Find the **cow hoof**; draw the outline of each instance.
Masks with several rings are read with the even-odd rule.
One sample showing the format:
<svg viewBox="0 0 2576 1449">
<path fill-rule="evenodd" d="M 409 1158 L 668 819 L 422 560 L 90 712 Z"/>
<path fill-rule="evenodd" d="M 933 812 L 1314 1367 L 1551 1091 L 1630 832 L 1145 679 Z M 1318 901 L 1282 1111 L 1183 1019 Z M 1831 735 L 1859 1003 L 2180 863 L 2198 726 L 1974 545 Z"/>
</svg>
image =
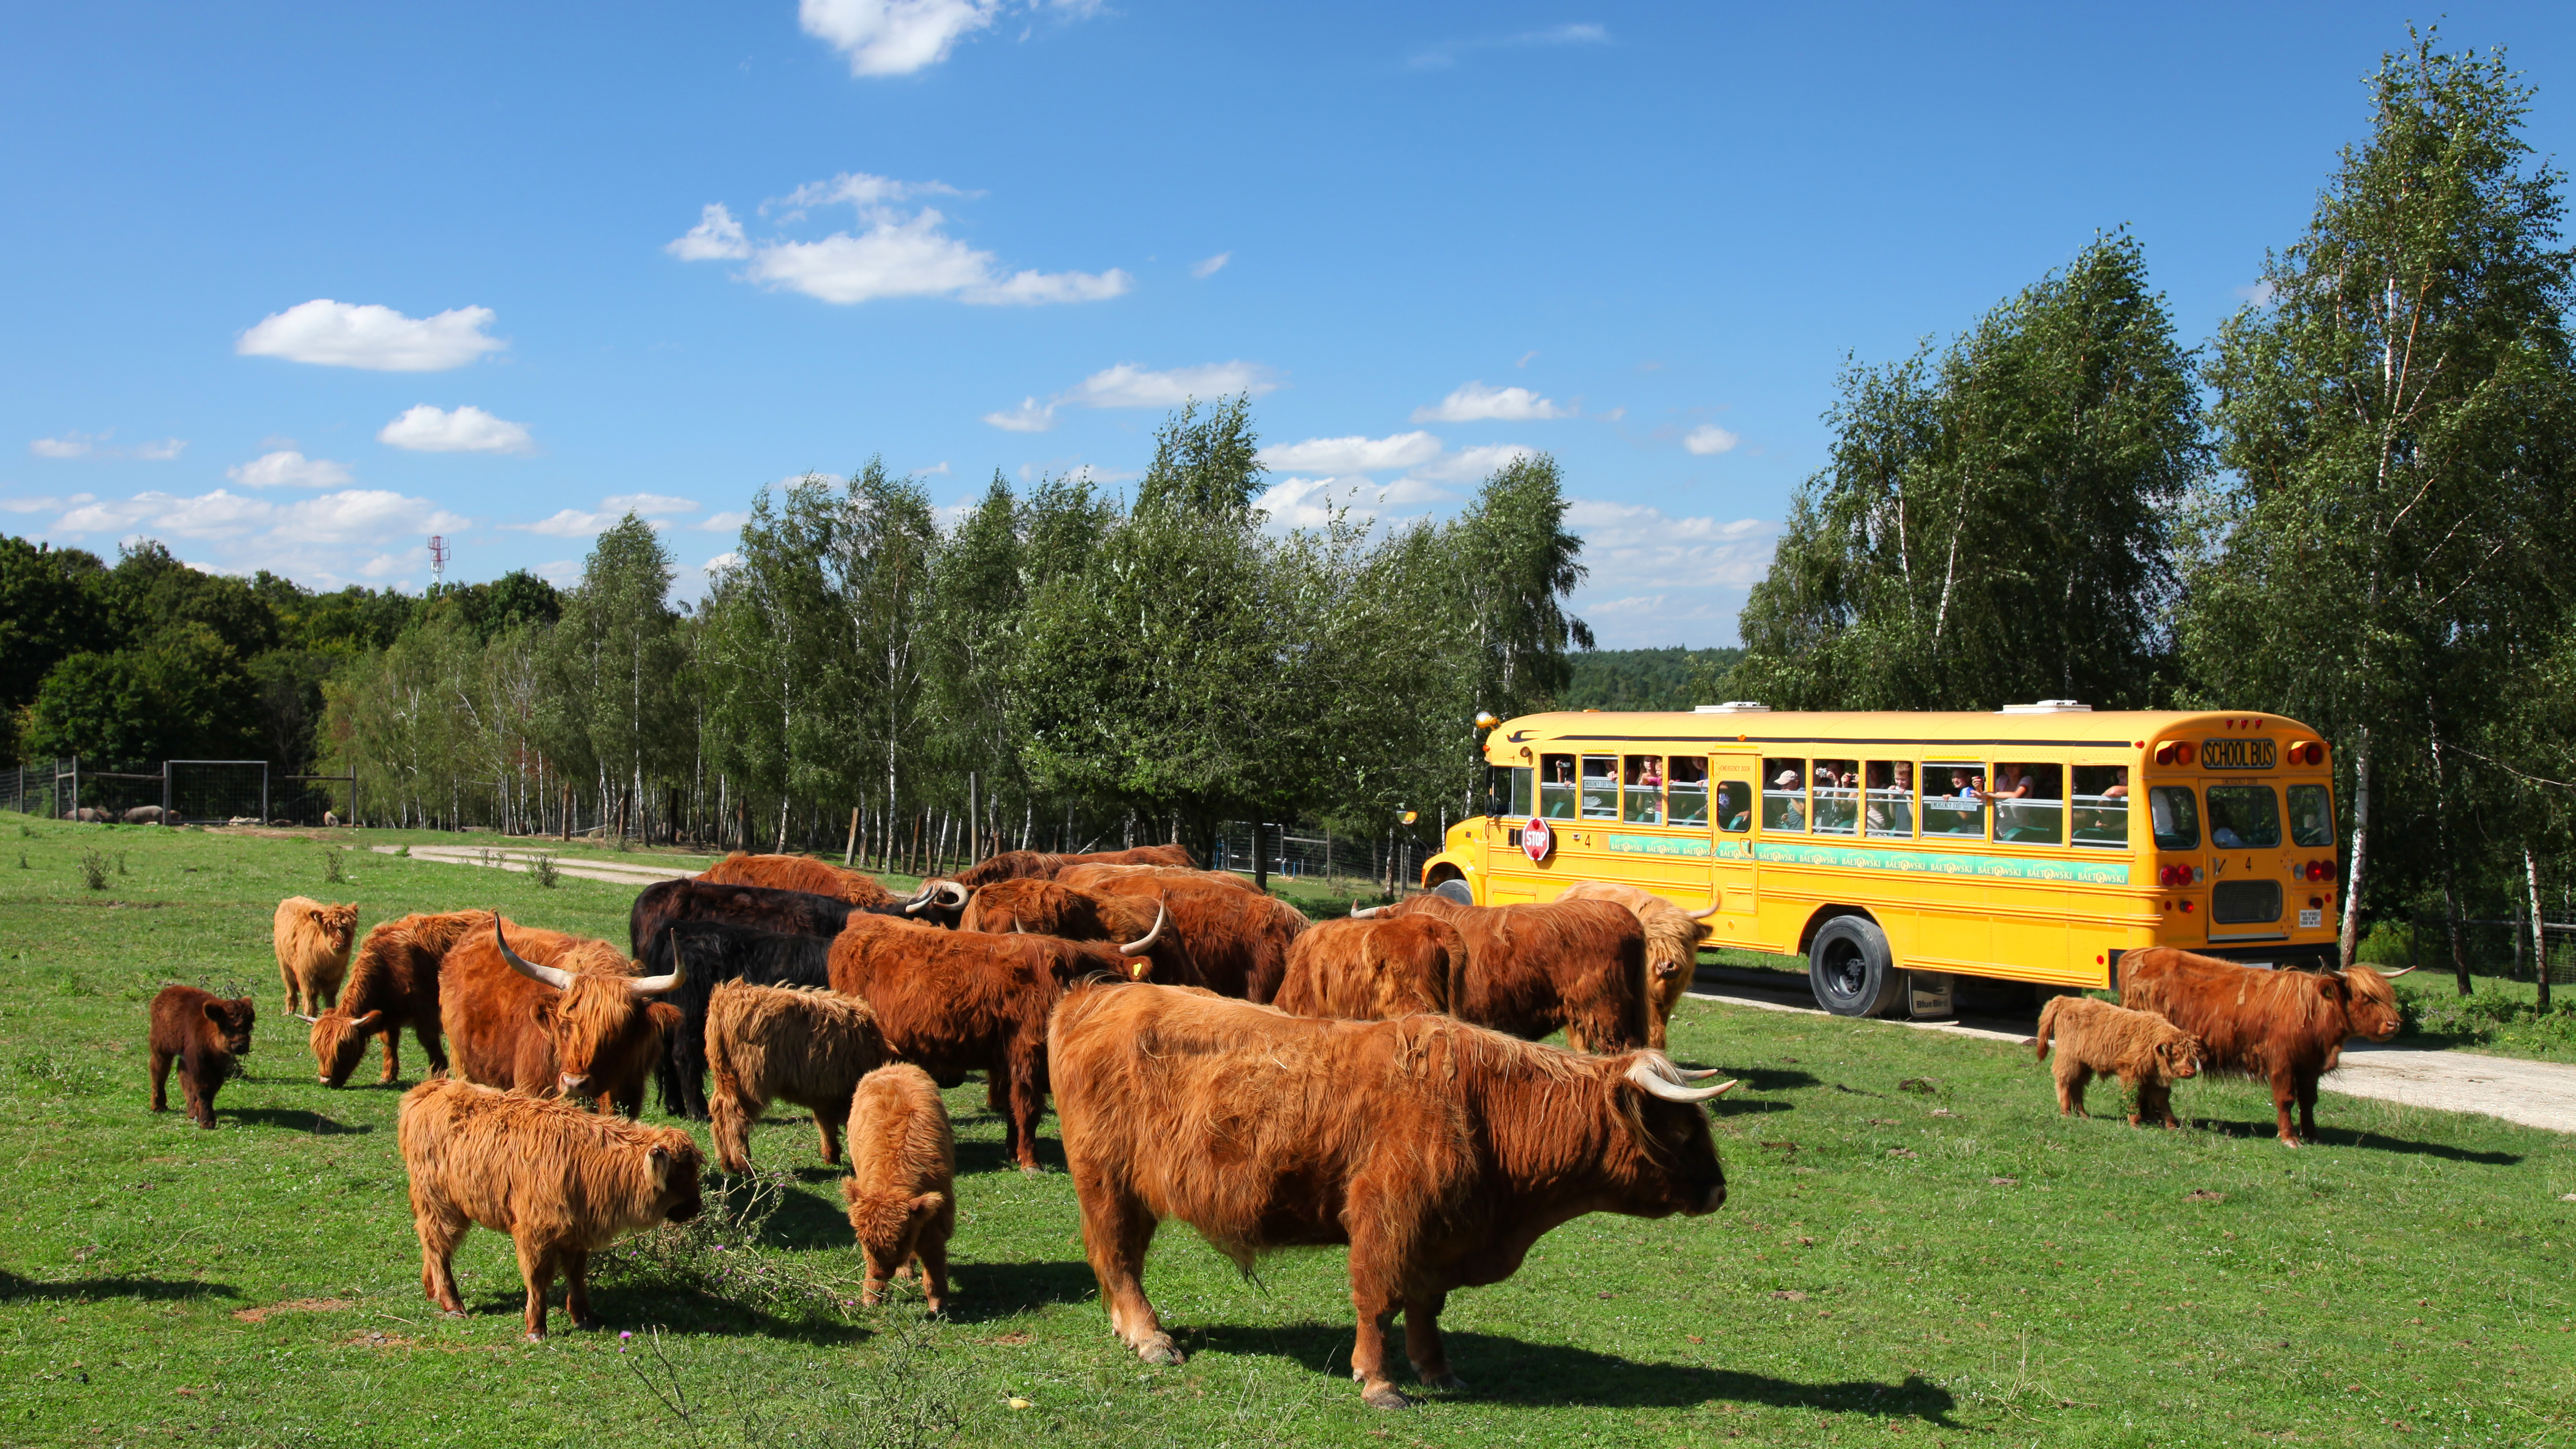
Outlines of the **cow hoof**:
<svg viewBox="0 0 2576 1449">
<path fill-rule="evenodd" d="M 604 1321 L 596 1317 L 584 1317 L 574 1319 L 573 1325 L 577 1330 L 586 1331 L 599 1331 L 605 1328 Z"/>
<path fill-rule="evenodd" d="M 523 1335 L 523 1341 L 532 1344 L 541 1344 L 545 1342 L 545 1335 L 540 1332 L 528 1332 Z"/>
<path fill-rule="evenodd" d="M 2295 1149 L 2304 1145 L 2296 1139 L 2291 1137 L 2282 1137 L 2278 1139 L 2283 1146 Z"/>
<path fill-rule="evenodd" d="M 1184 1362 L 1185 1357 L 1168 1335 L 1158 1334 L 1136 1349 L 1141 1360 L 1149 1364 L 1160 1366 L 1175 1366 Z"/>
<path fill-rule="evenodd" d="M 1413 1406 L 1413 1400 L 1390 1385 L 1381 1385 L 1364 1391 L 1363 1400 L 1369 1407 L 1386 1410 L 1396 1410 L 1407 1409 Z"/>
<path fill-rule="evenodd" d="M 1468 1393 L 1468 1387 L 1465 1382 L 1452 1372 L 1442 1372 L 1434 1375 L 1421 1376 L 1421 1383 L 1428 1389 L 1451 1393 Z"/>
</svg>

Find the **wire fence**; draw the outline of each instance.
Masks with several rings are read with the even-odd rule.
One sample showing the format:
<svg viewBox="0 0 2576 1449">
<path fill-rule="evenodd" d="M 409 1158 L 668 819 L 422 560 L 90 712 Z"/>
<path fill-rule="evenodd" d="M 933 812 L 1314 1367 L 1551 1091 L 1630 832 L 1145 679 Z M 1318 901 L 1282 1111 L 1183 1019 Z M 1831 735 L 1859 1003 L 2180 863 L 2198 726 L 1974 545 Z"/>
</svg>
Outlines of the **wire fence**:
<svg viewBox="0 0 2576 1449">
<path fill-rule="evenodd" d="M 0 768 L 0 809 L 49 818 L 116 823 L 311 826 L 352 822 L 357 784 L 352 776 L 273 775 L 265 760 L 167 760 L 155 768 L 106 768 L 93 761 L 65 758 Z"/>
<path fill-rule="evenodd" d="M 2507 920 L 2416 916 L 2410 923 L 2407 964 L 2446 972 L 2454 969 L 2453 938 L 2459 943 L 2457 959 L 2465 962 L 2471 974 L 2495 976 L 2517 981 L 2538 981 L 2540 966 L 2535 966 L 2531 922 L 2528 917 Z M 2576 923 L 2542 922 L 2542 962 L 2551 985 L 2576 984 Z"/>
</svg>

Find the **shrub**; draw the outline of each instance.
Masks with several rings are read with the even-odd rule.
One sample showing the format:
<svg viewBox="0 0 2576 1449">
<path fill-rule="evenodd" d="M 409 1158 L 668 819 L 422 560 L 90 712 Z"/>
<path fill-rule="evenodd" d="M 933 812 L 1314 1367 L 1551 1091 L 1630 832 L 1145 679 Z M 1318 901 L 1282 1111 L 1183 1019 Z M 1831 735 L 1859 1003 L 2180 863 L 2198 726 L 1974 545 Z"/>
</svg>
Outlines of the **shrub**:
<svg viewBox="0 0 2576 1449">
<path fill-rule="evenodd" d="M 555 855 L 541 853 L 535 856 L 531 865 L 531 873 L 535 883 L 539 888 L 554 889 L 560 884 L 561 874 L 557 867 Z"/>
<path fill-rule="evenodd" d="M 79 858 L 78 865 L 87 888 L 96 891 L 107 888 L 108 864 L 104 856 L 94 848 L 83 851 Z"/>
<path fill-rule="evenodd" d="M 345 882 L 342 848 L 332 845 L 323 852 L 323 879 L 326 884 L 341 884 Z"/>
<path fill-rule="evenodd" d="M 2356 946 L 2356 960 L 2360 963 L 2399 969 L 2405 967 L 2414 948 L 2414 929 L 2411 923 L 2398 920 L 2381 920 L 2374 923 Z"/>
</svg>

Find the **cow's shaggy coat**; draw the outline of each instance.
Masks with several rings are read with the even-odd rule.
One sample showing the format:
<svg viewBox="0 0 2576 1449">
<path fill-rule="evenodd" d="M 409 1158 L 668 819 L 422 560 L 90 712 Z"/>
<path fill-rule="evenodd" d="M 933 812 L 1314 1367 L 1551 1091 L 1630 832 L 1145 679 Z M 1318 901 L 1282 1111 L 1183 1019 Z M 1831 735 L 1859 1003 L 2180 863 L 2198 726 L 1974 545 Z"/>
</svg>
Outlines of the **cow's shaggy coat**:
<svg viewBox="0 0 2576 1449">
<path fill-rule="evenodd" d="M 1694 979 L 1700 949 L 1713 933 L 1704 922 L 1705 911 L 1699 917 L 1661 896 L 1637 886 L 1607 882 L 1577 882 L 1559 893 L 1558 900 L 1605 900 L 1626 907 L 1637 917 L 1646 937 L 1646 996 L 1653 1013 L 1648 1022 L 1648 1045 L 1659 1050 L 1666 1045 L 1668 1019 Z"/>
<path fill-rule="evenodd" d="M 398 1041 L 401 1030 L 412 1030 L 434 1073 L 449 1066 L 442 1039 L 440 964 L 447 952 L 475 926 L 489 923 L 488 911 L 410 914 L 374 927 L 359 945 L 340 1002 L 310 1023 L 309 1043 L 322 1083 L 335 1089 L 346 1085 L 372 1036 L 383 1036 L 382 1084 L 395 1082 L 399 1073 Z"/>
<path fill-rule="evenodd" d="M 483 913 L 484 928 L 468 932 L 441 962 L 442 1021 L 464 1080 L 544 1096 L 588 1096 L 631 1117 L 640 1110 L 645 1080 L 662 1054 L 663 1036 L 682 1025 L 677 1010 L 636 991 L 634 964 L 608 942 L 519 926 Z M 533 963 L 570 974 L 568 990 L 530 978 L 507 963 L 494 931 L 506 930 L 511 950 Z"/>
<path fill-rule="evenodd" d="M 816 893 L 862 907 L 898 906 L 902 902 L 871 876 L 808 856 L 748 853 L 735 851 L 696 877 L 706 884 L 749 885 Z"/>
<path fill-rule="evenodd" d="M 847 1105 L 852 1174 L 841 1183 L 849 1219 L 866 1263 L 862 1302 L 875 1307 L 889 1278 L 905 1278 L 912 1263 L 919 1262 L 927 1309 L 939 1312 L 949 1295 L 945 1249 L 955 1227 L 954 1143 L 948 1114 L 931 1078 L 915 1066 L 897 1063 L 870 1072 L 859 1082 Z"/>
<path fill-rule="evenodd" d="M 664 1059 L 655 1069 L 664 1112 L 705 1120 L 711 1108 L 707 1094 L 707 1019 L 713 992 L 727 981 L 742 980 L 758 985 L 828 987 L 829 936 L 788 934 L 718 921 L 683 921 L 667 927 L 647 944 L 640 969 L 649 976 L 683 972 L 682 984 L 662 998 L 680 1013 L 681 1025 L 666 1035 Z"/>
<path fill-rule="evenodd" d="M 991 883 L 975 891 L 956 924 L 963 931 L 1003 934 L 1017 931 L 1071 940 L 1119 944 L 1152 940 L 1147 950 L 1151 979 L 1166 985 L 1204 985 L 1178 930 L 1165 921 L 1159 898 L 1082 890 L 1049 880 L 1020 878 Z"/>
<path fill-rule="evenodd" d="M 1456 928 L 1433 916 L 1422 915 L 1390 918 L 1326 920 L 1309 928 L 1291 945 L 1284 979 L 1273 1004 L 1292 1015 L 1360 1020 L 1390 1020 L 1417 1013 L 1447 1013 L 1453 993 L 1463 984 L 1471 965 L 1466 941 Z"/>
<path fill-rule="evenodd" d="M 250 997 L 227 1000 L 195 987 L 171 984 L 155 996 L 150 1007 L 148 1039 L 152 1085 L 151 1108 L 155 1113 L 167 1111 L 166 1086 L 172 1066 L 178 1067 L 186 1110 L 199 1127 L 211 1130 L 215 1125 L 213 1104 L 217 1089 L 237 1071 L 237 1057 L 249 1053 L 256 1009 Z"/>
<path fill-rule="evenodd" d="M 1054 1069 L 1067 1159 L 1082 1208 L 1084 1244 L 1115 1332 L 1150 1363 L 1176 1363 L 1181 1355 L 1142 1292 L 1143 1259 L 1158 1222 L 1177 1218 L 1243 1267 L 1270 1249 L 1346 1244 L 1359 1335 L 1350 1362 L 1371 1405 L 1401 1407 L 1384 1342 L 1393 1316 L 1404 1313 L 1406 1351 L 1424 1384 L 1456 1389 L 1436 1322 L 1450 1290 L 1509 1278 L 1541 1234 L 1595 1210 L 1645 1217 L 1712 1212 L 1725 1200 L 1724 1177 L 1701 1101 L 1722 1088 L 1691 1090 L 1660 1052 L 1591 1059 L 1430 1015 L 1374 1024 L 1308 1019 L 1186 988 L 1091 983 L 1069 993 L 1055 1014 Z"/>
<path fill-rule="evenodd" d="M 2314 1112 L 2319 1077 L 2338 1063 L 2344 1041 L 2353 1035 L 2384 1042 L 2394 1036 L 2402 1023 L 2388 979 L 2366 965 L 2341 973 L 2315 973 L 2250 967 L 2161 946 L 2124 954 L 2119 969 L 2122 1005 L 2157 1013 L 2202 1040 L 2204 1068 L 2242 1073 L 2271 1084 L 2279 1140 L 2290 1147 L 2316 1135 Z M 2292 1103 L 2298 1107 L 2298 1130 L 2293 1134 Z"/>
<path fill-rule="evenodd" d="M 1061 871 L 1056 883 L 1094 893 L 1159 900 L 1170 909 L 1170 920 L 1202 984 L 1218 993 L 1265 1003 L 1274 997 L 1285 974 L 1289 948 L 1311 922 L 1286 902 L 1251 890 L 1246 882 L 1226 874 L 1167 868 L 1087 865 Z"/>
<path fill-rule="evenodd" d="M 290 1014 L 300 1017 L 316 1016 L 337 1003 L 348 971 L 358 907 L 352 903 L 327 904 L 296 895 L 280 902 L 273 917 L 273 942 Z"/>
<path fill-rule="evenodd" d="M 954 878 L 969 891 L 1000 880 L 1023 878 L 1052 879 L 1065 867 L 1088 864 L 1195 867 L 1196 862 L 1184 846 L 1169 844 L 1093 853 L 1057 854 L 1025 850 L 1003 851 L 967 869 Z"/>
<path fill-rule="evenodd" d="M 872 1010 L 864 1000 L 816 989 L 795 989 L 728 981 L 713 993 L 705 1028 L 706 1054 L 713 1073 L 712 1129 L 720 1166 L 731 1174 L 751 1171 L 748 1149 L 752 1129 L 773 1101 L 785 1101 L 813 1112 L 825 1163 L 841 1161 L 839 1132 L 860 1079 L 889 1059 Z"/>
<path fill-rule="evenodd" d="M 2050 1060 L 2054 1038 L 2053 1072 L 2061 1115 L 2089 1116 L 2084 1106 L 2087 1088 L 2095 1075 L 2117 1076 L 2124 1090 L 2135 1094 L 2138 1110 L 2127 1118 L 2132 1127 L 2155 1120 L 2170 1129 L 2179 1125 L 2170 1108 L 2170 1083 L 2197 1075 L 2202 1051 L 2201 1042 L 2160 1015 L 2120 1007 L 2085 996 L 2062 996 L 2051 999 L 2041 1012 L 2032 1044 L 2038 1060 Z"/>
<path fill-rule="evenodd" d="M 1449 1012 L 1460 1019 L 1535 1040 L 1562 1028 L 1574 1050 L 1607 1053 L 1633 1050 L 1647 1041 L 1645 930 L 1631 910 L 1607 901 L 1585 900 L 1479 908 L 1426 893 L 1379 911 L 1378 916 L 1432 915 L 1453 925 L 1465 937 L 1471 958 L 1465 990 L 1454 993 Z"/>
<path fill-rule="evenodd" d="M 1004 935 L 958 932 L 878 917 L 856 916 L 831 946 L 830 969 L 832 989 L 865 999 L 875 1011 L 879 1028 L 893 1057 L 916 1064 L 941 1083 L 954 1086 L 970 1070 L 984 1070 L 1006 1109 L 1009 1148 L 1023 1171 L 1039 1171 L 1035 1140 L 1048 1089 L 1047 1016 L 1067 986 L 1094 974 L 1124 977 L 1129 963 L 1111 947 L 1022 934 Z"/>
<path fill-rule="evenodd" d="M 427 1296 L 446 1314 L 465 1313 L 451 1264 L 456 1248 L 472 1223 L 512 1236 L 525 1288 L 525 1333 L 530 1340 L 543 1339 L 547 1324 L 547 1295 L 559 1270 L 567 1280 L 566 1307 L 576 1328 L 601 1327 L 589 1304 L 586 1276 L 589 1255 L 622 1235 L 664 1221 L 687 1222 L 701 1211 L 699 1149 L 685 1132 L 603 1117 L 563 1104 L 440 1078 L 406 1092 L 398 1114 L 398 1143 L 406 1167 Z"/>
</svg>

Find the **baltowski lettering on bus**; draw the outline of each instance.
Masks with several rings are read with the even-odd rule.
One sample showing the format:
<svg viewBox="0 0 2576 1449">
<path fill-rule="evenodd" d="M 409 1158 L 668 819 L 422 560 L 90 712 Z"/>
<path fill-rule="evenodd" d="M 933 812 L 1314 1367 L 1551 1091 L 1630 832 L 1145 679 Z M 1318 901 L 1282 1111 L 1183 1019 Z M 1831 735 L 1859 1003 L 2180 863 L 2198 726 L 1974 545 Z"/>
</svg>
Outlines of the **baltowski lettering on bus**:
<svg viewBox="0 0 2576 1449">
<path fill-rule="evenodd" d="M 1873 869 L 1914 873 L 2101 884 L 2127 884 L 2130 878 L 2126 861 L 2080 861 L 1994 857 L 1872 849 L 1766 841 L 1754 848 L 1756 858 L 1774 863 Z M 1614 834 L 1604 838 L 1609 849 L 1618 853 L 1703 858 L 1712 854 L 1709 840 Z"/>
</svg>

